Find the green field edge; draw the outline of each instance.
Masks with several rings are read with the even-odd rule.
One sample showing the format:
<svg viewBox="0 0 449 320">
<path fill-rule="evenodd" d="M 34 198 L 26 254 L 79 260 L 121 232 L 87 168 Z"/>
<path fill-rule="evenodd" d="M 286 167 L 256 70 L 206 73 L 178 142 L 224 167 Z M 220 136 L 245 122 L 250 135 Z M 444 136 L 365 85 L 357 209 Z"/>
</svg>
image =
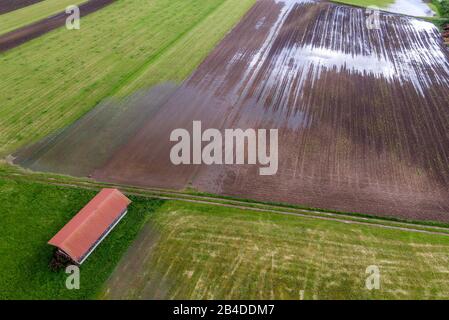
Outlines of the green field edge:
<svg viewBox="0 0 449 320">
<path fill-rule="evenodd" d="M 366 214 L 323 209 L 285 203 L 269 202 L 263 202 L 255 200 L 213 194 L 200 192 L 190 188 L 181 191 L 157 188 L 144 188 L 119 184 L 100 182 L 87 178 L 80 178 L 69 176 L 49 173 L 35 172 L 4 162 L 0 164 L 0 178 L 18 181 L 28 181 L 65 187 L 80 188 L 95 190 L 99 190 L 103 188 L 116 188 L 130 195 L 168 200 L 176 200 L 230 206 L 251 210 L 263 210 L 276 213 L 287 214 L 295 214 L 312 218 L 326 219 L 338 221 L 345 223 L 358 223 L 362 224 L 395 228 L 449 235 L 449 223 L 430 221 L 409 220 L 392 217 L 388 217 Z"/>
<path fill-rule="evenodd" d="M 201 20 L 199 20 L 189 28 L 181 33 L 165 46 L 163 47 L 157 52 L 152 56 L 148 58 L 148 60 L 144 61 L 140 67 L 136 69 L 133 73 L 129 74 L 124 80 L 112 88 L 108 95 L 104 97 L 104 99 L 115 96 L 120 93 L 121 90 L 136 79 L 142 74 L 153 64 L 168 51 L 180 41 L 183 37 L 189 33 L 197 27 L 202 23 L 212 14 L 227 2 L 223 1 L 216 6 L 212 8 L 205 14 Z"/>
<path fill-rule="evenodd" d="M 428 22 L 433 23 L 441 32 L 444 25 L 449 23 L 449 18 L 442 16 L 439 7 L 432 2 L 426 4 L 437 14 L 434 17 L 416 16 L 399 13 L 391 12 L 387 10 L 382 8 L 378 8 L 380 11 L 391 14 L 395 14 L 414 18 L 424 20 Z M 328 0 L 332 3 L 349 6 L 357 8 L 365 9 L 370 7 L 361 4 L 348 3 L 343 0 Z"/>
<path fill-rule="evenodd" d="M 207 19 L 210 15 L 221 7 L 225 2 L 222 2 L 217 5 L 209 10 L 204 16 L 188 29 L 183 32 L 176 37 L 170 42 L 153 55 L 143 62 L 141 66 L 139 67 L 120 82 L 105 93 L 103 97 L 99 99 L 100 102 L 104 100 L 115 96 L 125 87 L 129 84 L 141 74 L 143 73 L 154 63 L 168 51 L 187 34 L 190 32 Z M 98 105 L 100 103 L 94 103 L 91 107 L 87 109 L 86 113 L 81 115 L 77 120 L 80 119 L 87 113 Z"/>
<path fill-rule="evenodd" d="M 166 45 L 149 57 L 138 67 L 132 72 L 126 75 L 124 79 L 112 87 L 93 103 L 86 108 L 85 111 L 72 120 L 68 125 L 72 124 L 82 118 L 102 102 L 108 99 L 113 98 L 122 99 L 134 93 L 139 90 L 147 89 L 164 81 L 154 83 L 151 85 L 141 87 L 132 91 L 127 90 L 128 86 L 133 84 L 135 80 L 148 71 L 153 65 L 157 64 L 162 57 L 171 50 L 176 47 L 177 44 L 183 41 L 184 37 L 188 35 L 193 31 L 204 23 L 211 16 L 228 3 L 223 1 L 212 8 L 203 15 L 202 18 Z M 200 62 L 185 76 L 180 79 L 167 80 L 179 84 L 181 84 L 189 78 L 194 70 L 209 56 L 218 43 L 220 43 L 226 35 L 233 30 L 240 20 L 239 18 L 222 36 L 212 47 Z M 11 145 L 7 150 L 0 151 L 0 157 L 5 157 L 24 145 L 23 142 L 15 145 Z M 255 2 L 254 2 L 243 12 L 243 16 L 248 12 Z M 25 144 L 32 144 L 40 139 L 32 139 Z M 58 128 L 49 134 L 62 130 L 64 128 Z M 39 37 L 30 41 L 35 41 L 42 37 Z M 58 28 L 49 32 L 50 33 L 60 29 Z M 92 16 L 99 12 L 93 12 Z"/>
</svg>

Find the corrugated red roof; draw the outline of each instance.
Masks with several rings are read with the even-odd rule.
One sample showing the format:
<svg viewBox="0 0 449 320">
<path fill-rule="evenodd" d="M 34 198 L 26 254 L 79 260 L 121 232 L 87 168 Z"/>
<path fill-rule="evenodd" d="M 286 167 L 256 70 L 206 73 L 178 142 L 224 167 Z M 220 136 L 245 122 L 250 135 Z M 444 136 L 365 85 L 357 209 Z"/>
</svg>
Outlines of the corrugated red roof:
<svg viewBox="0 0 449 320">
<path fill-rule="evenodd" d="M 132 202 L 117 189 L 104 189 L 96 196 L 75 216 L 49 241 L 49 244 L 54 246 L 62 250 L 72 258 L 76 262 L 81 264 L 84 260 L 118 221 L 119 221 L 126 211 L 128 206 Z"/>
</svg>

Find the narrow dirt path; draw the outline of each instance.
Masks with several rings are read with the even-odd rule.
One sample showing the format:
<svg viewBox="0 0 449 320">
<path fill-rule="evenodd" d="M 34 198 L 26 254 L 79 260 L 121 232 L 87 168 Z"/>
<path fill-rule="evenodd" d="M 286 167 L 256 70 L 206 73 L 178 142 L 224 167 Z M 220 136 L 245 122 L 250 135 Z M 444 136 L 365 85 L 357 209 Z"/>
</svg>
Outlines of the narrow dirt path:
<svg viewBox="0 0 449 320">
<path fill-rule="evenodd" d="M 10 32 L 0 36 L 0 53 L 11 49 L 17 47 L 26 42 L 36 38 L 64 25 L 68 16 L 64 11 L 39 21 Z M 91 13 L 101 9 L 115 1 L 116 0 L 91 0 L 85 3 L 84 3 L 79 6 L 81 18 Z"/>
<path fill-rule="evenodd" d="M 209 196 L 197 196 L 186 193 L 164 190 L 153 190 L 149 189 L 131 191 L 129 187 L 117 185 L 107 185 L 99 183 L 83 181 L 79 183 L 59 180 L 52 178 L 40 178 L 36 179 L 28 175 L 21 174 L 7 175 L 0 173 L 0 177 L 13 180 L 19 180 L 24 178 L 29 181 L 39 183 L 63 187 L 76 188 L 88 190 L 99 190 L 105 187 L 119 188 L 124 194 L 153 199 L 171 200 L 239 209 L 301 217 L 304 218 L 338 222 L 347 224 L 362 225 L 386 229 L 427 234 L 449 236 L 449 228 L 435 226 L 421 225 L 404 222 L 398 222 L 373 218 L 360 217 L 328 212 L 322 212 L 304 209 L 296 209 L 284 208 L 280 206 L 255 203 L 235 200 L 231 200 Z"/>
</svg>

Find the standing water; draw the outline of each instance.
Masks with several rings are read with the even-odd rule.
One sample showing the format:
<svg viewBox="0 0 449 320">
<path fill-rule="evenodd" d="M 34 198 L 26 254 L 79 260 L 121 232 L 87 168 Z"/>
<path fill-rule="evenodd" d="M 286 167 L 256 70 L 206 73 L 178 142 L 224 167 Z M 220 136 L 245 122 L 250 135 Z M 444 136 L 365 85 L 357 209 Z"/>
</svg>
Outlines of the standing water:
<svg viewBox="0 0 449 320">
<path fill-rule="evenodd" d="M 393 12 L 399 13 L 416 16 L 434 16 L 435 12 L 428 6 L 428 4 L 421 0 L 395 0 L 395 2 L 389 6 L 388 6 L 387 10 Z"/>
<path fill-rule="evenodd" d="M 427 5 L 429 4 L 422 0 L 393 0 L 392 3 L 379 7 L 382 9 L 391 12 L 408 15 L 412 16 L 423 17 L 430 17 L 435 15 L 435 12 Z M 376 1 L 373 1 L 374 6 Z"/>
</svg>

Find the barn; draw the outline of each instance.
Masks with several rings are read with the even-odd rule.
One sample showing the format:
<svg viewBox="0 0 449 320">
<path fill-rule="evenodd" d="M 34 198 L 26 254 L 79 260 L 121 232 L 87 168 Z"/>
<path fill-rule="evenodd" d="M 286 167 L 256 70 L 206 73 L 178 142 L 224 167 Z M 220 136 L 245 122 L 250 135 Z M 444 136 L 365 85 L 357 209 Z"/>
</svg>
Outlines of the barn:
<svg viewBox="0 0 449 320">
<path fill-rule="evenodd" d="M 71 264 L 81 265 L 95 249 L 107 236 L 127 213 L 130 200 L 118 190 L 108 188 L 102 190 L 53 237 L 48 243 L 56 248 L 50 266 L 55 269 Z"/>
</svg>

